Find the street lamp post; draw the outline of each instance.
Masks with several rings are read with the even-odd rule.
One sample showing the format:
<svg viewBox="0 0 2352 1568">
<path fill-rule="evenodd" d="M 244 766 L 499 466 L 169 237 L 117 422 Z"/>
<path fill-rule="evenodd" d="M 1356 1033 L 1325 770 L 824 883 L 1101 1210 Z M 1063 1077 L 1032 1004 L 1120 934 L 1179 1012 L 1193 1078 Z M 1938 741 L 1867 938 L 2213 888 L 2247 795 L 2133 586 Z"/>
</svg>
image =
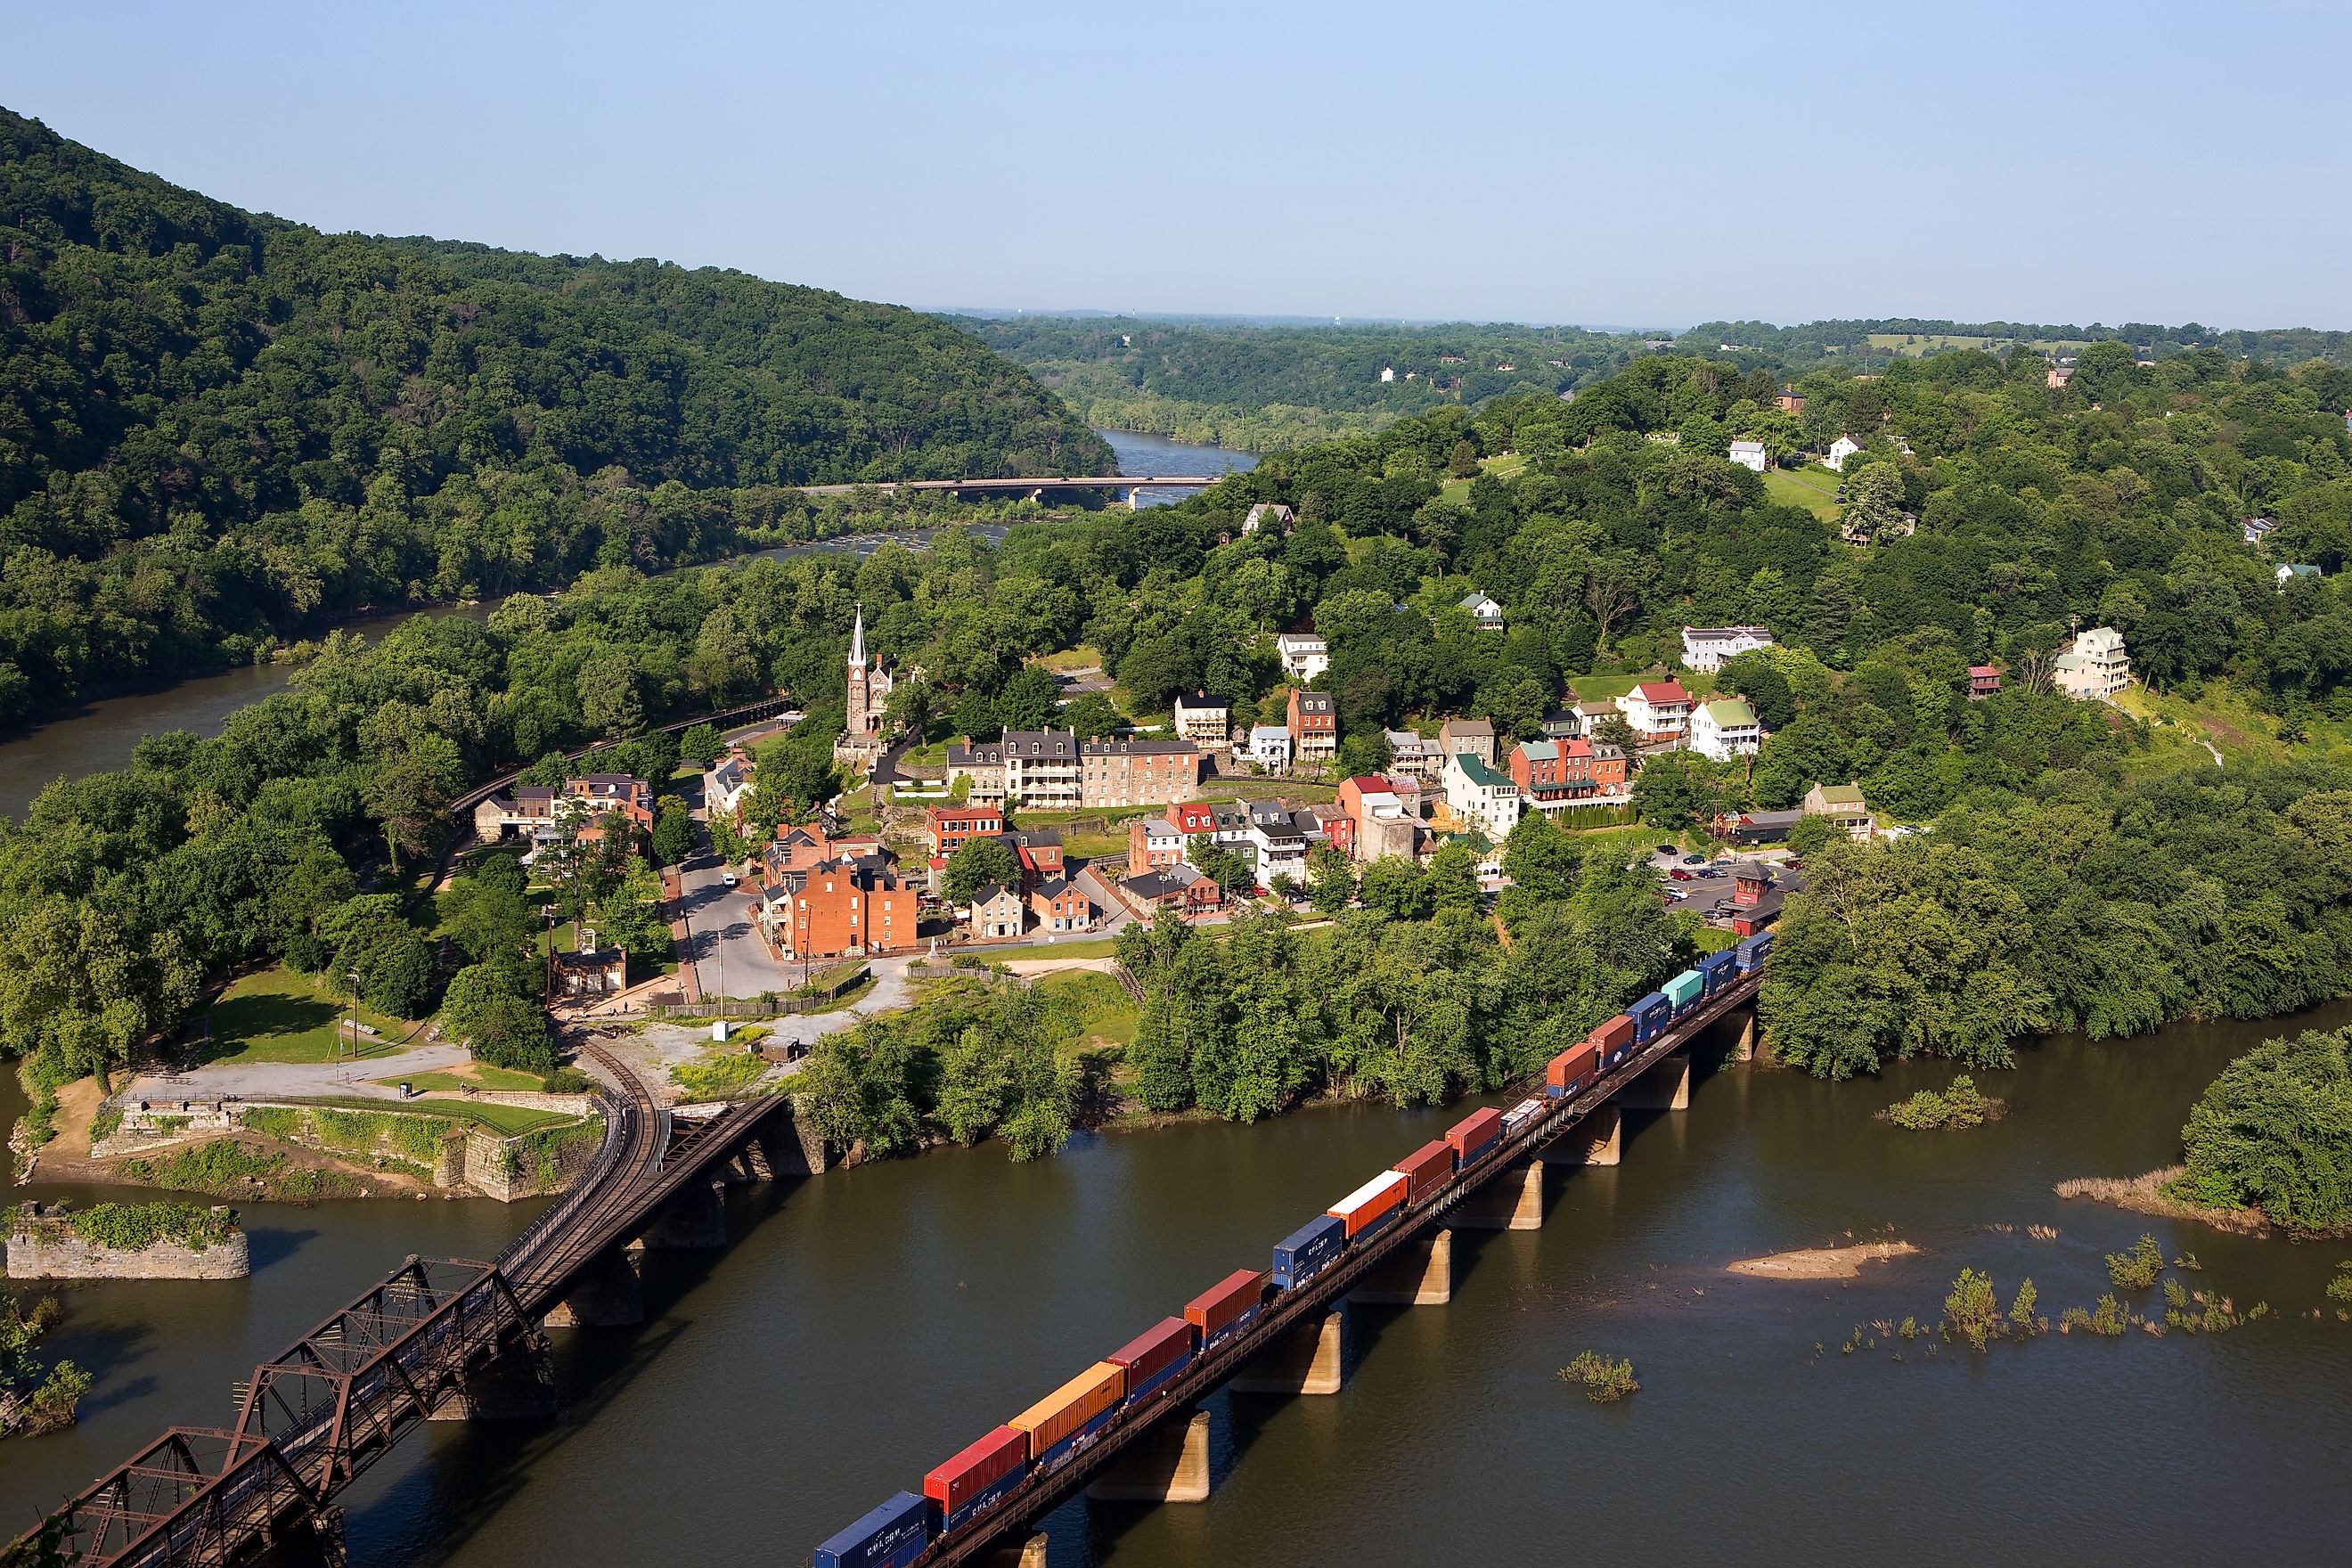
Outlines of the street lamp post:
<svg viewBox="0 0 2352 1568">
<path fill-rule="evenodd" d="M 355 969 L 347 972 L 346 978 L 351 987 L 352 1013 L 351 1024 L 352 1040 L 354 1062 L 359 1059 L 359 1023 L 358 1011 L 359 991 L 361 978 L 360 972 Z"/>
</svg>

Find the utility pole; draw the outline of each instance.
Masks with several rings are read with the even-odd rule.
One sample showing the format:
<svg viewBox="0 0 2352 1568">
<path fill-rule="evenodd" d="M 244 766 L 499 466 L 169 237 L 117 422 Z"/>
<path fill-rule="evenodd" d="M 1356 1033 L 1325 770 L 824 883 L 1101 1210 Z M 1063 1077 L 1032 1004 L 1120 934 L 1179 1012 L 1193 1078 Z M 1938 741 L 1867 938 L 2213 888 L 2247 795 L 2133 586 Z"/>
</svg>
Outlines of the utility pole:
<svg viewBox="0 0 2352 1568">
<path fill-rule="evenodd" d="M 352 1009 L 351 1026 L 354 1063 L 359 1059 L 359 1043 L 360 1039 L 358 1010 L 359 990 L 361 976 L 356 969 L 347 972 L 346 977 L 352 988 Z"/>
</svg>

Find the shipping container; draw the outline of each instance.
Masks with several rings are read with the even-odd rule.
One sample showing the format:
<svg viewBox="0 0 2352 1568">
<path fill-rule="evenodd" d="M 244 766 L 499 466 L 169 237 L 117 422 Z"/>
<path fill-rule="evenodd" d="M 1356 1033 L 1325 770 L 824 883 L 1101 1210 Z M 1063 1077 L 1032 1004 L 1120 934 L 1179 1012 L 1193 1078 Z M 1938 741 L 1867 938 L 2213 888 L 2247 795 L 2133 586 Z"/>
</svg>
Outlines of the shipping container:
<svg viewBox="0 0 2352 1568">
<path fill-rule="evenodd" d="M 1007 1423 L 1028 1436 L 1031 1463 L 1040 1470 L 1053 1468 L 1089 1445 L 1116 1411 L 1125 1390 L 1125 1371 L 1108 1361 L 1099 1362 Z"/>
<path fill-rule="evenodd" d="M 1672 1014 L 1671 1004 L 1662 993 L 1653 992 L 1637 1000 L 1627 1012 L 1633 1025 L 1633 1045 L 1637 1047 L 1647 1044 L 1670 1024 Z"/>
<path fill-rule="evenodd" d="M 1750 936 L 1743 941 L 1738 949 L 1741 970 L 1744 974 L 1753 974 L 1762 968 L 1764 960 L 1773 940 L 1773 932 L 1767 931 Z"/>
<path fill-rule="evenodd" d="M 1149 1395 L 1187 1366 L 1193 1359 L 1196 1332 L 1192 1324 L 1181 1319 L 1168 1318 L 1114 1352 L 1107 1359 L 1126 1370 L 1126 1402 L 1132 1404 Z"/>
<path fill-rule="evenodd" d="M 1379 1231 L 1401 1214 L 1410 1184 L 1406 1177 L 1391 1170 L 1381 1173 L 1332 1206 L 1327 1213 L 1341 1221 L 1351 1242 Z"/>
<path fill-rule="evenodd" d="M 1598 1052 L 1593 1043 L 1588 1039 L 1562 1052 L 1549 1064 L 1546 1081 L 1547 1094 L 1553 1098 L 1566 1098 L 1580 1092 L 1597 1078 Z"/>
<path fill-rule="evenodd" d="M 1736 948 L 1730 948 L 1707 955 L 1698 966 L 1704 979 L 1706 994 L 1711 995 L 1735 983 L 1739 976 L 1738 955 Z"/>
<path fill-rule="evenodd" d="M 1251 1322 L 1261 1304 L 1267 1276 L 1264 1271 L 1238 1270 L 1187 1304 L 1184 1312 L 1186 1321 L 1200 1333 L 1200 1353 L 1204 1354 Z"/>
<path fill-rule="evenodd" d="M 1414 1204 L 1450 1183 L 1455 1173 L 1455 1151 L 1449 1142 L 1435 1141 L 1423 1146 L 1399 1162 L 1392 1169 L 1406 1177 L 1408 1184 L 1406 1203 Z"/>
<path fill-rule="evenodd" d="M 954 1531 L 987 1511 L 1022 1480 L 1027 1469 L 1028 1435 L 1011 1426 L 1002 1426 L 930 1471 L 925 1478 L 924 1491 L 937 1507 L 943 1532 Z"/>
<path fill-rule="evenodd" d="M 1501 1138 L 1502 1121 L 1499 1113 L 1490 1107 L 1480 1110 L 1448 1131 L 1447 1141 L 1457 1154 L 1457 1168 L 1465 1168 L 1488 1152 Z"/>
<path fill-rule="evenodd" d="M 1537 1099 L 1528 1099 L 1517 1104 L 1503 1115 L 1503 1130 L 1505 1136 L 1515 1134 L 1544 1109 L 1544 1100 Z"/>
<path fill-rule="evenodd" d="M 902 1568 L 922 1553 L 930 1540 L 930 1504 L 928 1499 L 902 1491 L 818 1546 L 814 1552 L 814 1568 Z"/>
<path fill-rule="evenodd" d="M 1704 994 L 1705 982 L 1699 971 L 1695 969 L 1683 972 L 1665 983 L 1662 990 L 1677 1014 L 1699 999 Z"/>
<path fill-rule="evenodd" d="M 1600 1070 L 1607 1070 L 1620 1065 L 1633 1046 L 1634 1026 L 1630 1015 L 1621 1014 L 1596 1026 L 1588 1037 L 1598 1052 Z"/>
<path fill-rule="evenodd" d="M 1273 1254 L 1272 1281 L 1278 1289 L 1295 1289 L 1306 1284 L 1340 1256 L 1346 1242 L 1346 1230 L 1342 1222 L 1327 1215 L 1318 1217 L 1276 1245 Z"/>
</svg>

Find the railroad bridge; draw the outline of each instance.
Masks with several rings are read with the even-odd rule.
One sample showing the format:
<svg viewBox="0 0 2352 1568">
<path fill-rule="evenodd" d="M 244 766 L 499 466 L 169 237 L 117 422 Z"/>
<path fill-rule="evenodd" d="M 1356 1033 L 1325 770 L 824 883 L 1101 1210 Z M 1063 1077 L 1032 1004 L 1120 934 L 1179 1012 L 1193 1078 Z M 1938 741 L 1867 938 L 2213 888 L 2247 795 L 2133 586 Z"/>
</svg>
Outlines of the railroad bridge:
<svg viewBox="0 0 2352 1568">
<path fill-rule="evenodd" d="M 92 1568 L 313 1568 L 341 1562 L 339 1494 L 408 1432 L 427 1420 L 550 1416 L 556 1404 L 541 1326 L 619 1326 L 641 1321 L 635 1250 L 724 1245 L 723 1182 L 824 1167 L 822 1147 L 791 1122 L 790 1101 L 773 1097 L 694 1113 L 662 1109 L 626 1066 L 592 1040 L 581 1052 L 598 1070 L 607 1114 L 604 1136 L 587 1173 L 492 1262 L 412 1258 L 251 1375 L 231 1428 L 173 1427 L 76 1497 L 44 1527 L 0 1552 L 0 1568 L 67 1562 Z M 1243 1393 L 1332 1394 L 1340 1389 L 1343 1301 L 1440 1305 L 1451 1298 L 1454 1229 L 1535 1229 L 1543 1224 L 1543 1166 L 1617 1163 L 1624 1110 L 1683 1110 L 1691 1101 L 1694 1045 L 1707 1034 L 1731 1030 L 1730 1058 L 1753 1054 L 1755 973 L 1700 1003 L 1580 1092 L 1551 1101 L 1449 1185 L 1209 1351 L 1146 1401 L 1123 1411 L 1070 1462 L 1022 1481 L 983 1519 L 931 1544 L 918 1561 L 928 1568 L 1004 1559 L 1037 1568 L 1045 1552 L 1035 1524 L 1081 1489 L 1107 1500 L 1202 1501 L 1209 1495 L 1206 1397 L 1223 1385 Z"/>
<path fill-rule="evenodd" d="M 597 1068 L 607 1125 L 596 1156 L 572 1191 L 548 1208 L 493 1262 L 412 1258 L 255 1372 L 237 1390 L 237 1418 L 231 1428 L 173 1427 L 74 1499 L 47 1525 L 0 1552 L 0 1568 L 63 1562 L 96 1568 L 256 1564 L 297 1568 L 341 1561 L 337 1496 L 409 1431 L 427 1420 L 547 1416 L 556 1405 L 541 1325 L 621 1325 L 643 1321 L 635 1253 L 645 1248 L 724 1247 L 724 1182 L 823 1168 L 823 1149 L 793 1127 L 790 1102 L 782 1097 L 676 1111 L 660 1107 L 635 1074 L 601 1046 L 584 1042 L 581 1054 Z"/>
<path fill-rule="evenodd" d="M 1222 474 L 1118 476 L 1048 476 L 1009 478 L 975 478 L 802 486 L 803 493 L 810 495 L 842 495 L 870 489 L 887 495 L 896 492 L 938 492 L 957 495 L 1006 495 L 1041 500 L 1050 491 L 1089 490 L 1107 491 L 1133 506 L 1140 491 L 1154 489 L 1203 489 L 1217 483 L 1226 475 Z"/>
</svg>

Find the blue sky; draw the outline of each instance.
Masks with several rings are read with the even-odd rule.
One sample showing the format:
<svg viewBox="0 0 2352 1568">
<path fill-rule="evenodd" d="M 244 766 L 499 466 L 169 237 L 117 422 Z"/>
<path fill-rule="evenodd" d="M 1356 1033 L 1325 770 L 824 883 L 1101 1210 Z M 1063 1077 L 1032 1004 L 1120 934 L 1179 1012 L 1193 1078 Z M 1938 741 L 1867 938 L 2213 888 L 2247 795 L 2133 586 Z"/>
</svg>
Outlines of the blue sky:
<svg viewBox="0 0 2352 1568">
<path fill-rule="evenodd" d="M 1708 318 L 1883 316 L 2351 326 L 2352 128 L 2340 110 L 2352 3 L 1929 5 L 42 5 L 9 0 L 0 100 L 72 138 L 221 198 L 325 226 L 470 238 L 517 248 L 665 257 L 912 304 L 1685 324 Z"/>
</svg>

